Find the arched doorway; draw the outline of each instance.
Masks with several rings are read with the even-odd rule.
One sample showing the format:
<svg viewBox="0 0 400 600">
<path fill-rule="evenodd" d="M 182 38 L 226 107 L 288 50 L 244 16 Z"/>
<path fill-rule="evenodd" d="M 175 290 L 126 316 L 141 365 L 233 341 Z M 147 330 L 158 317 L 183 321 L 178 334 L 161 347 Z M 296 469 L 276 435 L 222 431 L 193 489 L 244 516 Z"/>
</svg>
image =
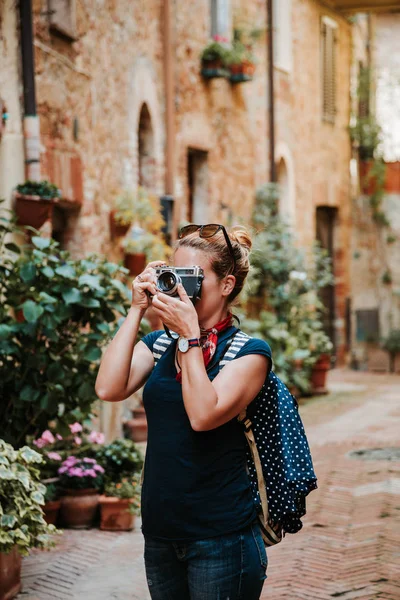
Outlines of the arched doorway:
<svg viewBox="0 0 400 600">
<path fill-rule="evenodd" d="M 138 181 L 139 185 L 148 189 L 154 189 L 155 185 L 156 175 L 155 170 L 156 164 L 154 148 L 154 136 L 150 113 L 147 105 L 145 102 L 141 108 L 139 119 L 138 132 Z"/>
<path fill-rule="evenodd" d="M 290 196 L 289 181 L 288 172 L 285 160 L 282 157 L 279 161 L 277 168 L 277 180 L 279 184 L 279 211 L 281 216 L 290 224 L 292 220 L 292 216 Z"/>
</svg>

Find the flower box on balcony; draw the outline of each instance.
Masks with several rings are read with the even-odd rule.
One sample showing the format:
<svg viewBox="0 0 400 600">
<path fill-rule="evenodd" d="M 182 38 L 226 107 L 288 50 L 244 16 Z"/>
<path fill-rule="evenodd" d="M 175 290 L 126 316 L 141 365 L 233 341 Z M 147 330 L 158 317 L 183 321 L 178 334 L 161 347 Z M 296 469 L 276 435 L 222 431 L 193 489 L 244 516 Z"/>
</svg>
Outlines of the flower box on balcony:
<svg viewBox="0 0 400 600">
<path fill-rule="evenodd" d="M 230 76 L 230 81 L 233 83 L 239 83 L 249 81 L 251 81 L 253 78 L 255 70 L 255 64 L 249 61 L 245 61 L 236 64 L 232 64 L 229 66 Z"/>
</svg>

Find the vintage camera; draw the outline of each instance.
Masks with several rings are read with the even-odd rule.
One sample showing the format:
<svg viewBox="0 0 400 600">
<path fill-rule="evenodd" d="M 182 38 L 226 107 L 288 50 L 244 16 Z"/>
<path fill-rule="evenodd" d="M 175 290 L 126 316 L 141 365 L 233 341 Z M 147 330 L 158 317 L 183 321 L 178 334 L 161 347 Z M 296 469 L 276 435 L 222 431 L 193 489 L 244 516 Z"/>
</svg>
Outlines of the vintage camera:
<svg viewBox="0 0 400 600">
<path fill-rule="evenodd" d="M 204 277 L 204 273 L 202 268 L 198 266 L 186 267 L 160 267 L 155 269 L 157 278 L 156 287 L 162 292 L 170 296 L 179 297 L 177 289 L 181 282 L 189 297 L 194 302 L 201 297 L 201 288 Z"/>
</svg>

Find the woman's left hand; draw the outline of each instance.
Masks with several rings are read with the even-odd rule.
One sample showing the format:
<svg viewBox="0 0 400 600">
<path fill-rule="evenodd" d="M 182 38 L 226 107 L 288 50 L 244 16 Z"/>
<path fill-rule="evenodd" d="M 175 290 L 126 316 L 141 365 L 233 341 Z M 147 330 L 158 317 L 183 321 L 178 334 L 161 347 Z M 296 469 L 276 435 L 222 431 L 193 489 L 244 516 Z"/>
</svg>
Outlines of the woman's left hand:
<svg viewBox="0 0 400 600">
<path fill-rule="evenodd" d="M 186 338 L 200 338 L 200 328 L 198 320 L 198 316 L 194 306 L 181 283 L 178 287 L 179 299 L 175 297 L 171 297 L 159 291 L 152 299 L 152 305 L 155 312 L 166 326 L 171 330 Z"/>
</svg>

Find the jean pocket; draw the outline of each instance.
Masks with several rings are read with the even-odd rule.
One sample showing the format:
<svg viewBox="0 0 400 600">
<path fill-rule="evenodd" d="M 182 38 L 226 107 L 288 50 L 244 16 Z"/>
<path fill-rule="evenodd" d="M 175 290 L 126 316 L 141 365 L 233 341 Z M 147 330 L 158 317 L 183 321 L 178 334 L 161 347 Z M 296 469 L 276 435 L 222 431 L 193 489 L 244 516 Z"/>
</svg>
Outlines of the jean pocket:
<svg viewBox="0 0 400 600">
<path fill-rule="evenodd" d="M 254 521 L 251 526 L 252 533 L 258 552 L 261 564 L 264 569 L 266 569 L 268 565 L 268 561 L 267 554 L 264 542 L 262 536 L 260 528 L 257 521 Z"/>
</svg>

